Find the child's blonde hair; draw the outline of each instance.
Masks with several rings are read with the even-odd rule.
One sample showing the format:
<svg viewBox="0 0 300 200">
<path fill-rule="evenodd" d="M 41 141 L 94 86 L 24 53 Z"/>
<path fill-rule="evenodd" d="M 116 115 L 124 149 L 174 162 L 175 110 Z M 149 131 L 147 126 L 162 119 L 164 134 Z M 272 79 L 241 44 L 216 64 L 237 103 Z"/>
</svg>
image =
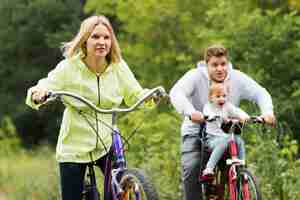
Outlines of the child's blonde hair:
<svg viewBox="0 0 300 200">
<path fill-rule="evenodd" d="M 211 99 L 213 95 L 217 92 L 222 91 L 224 91 L 225 94 L 228 94 L 229 90 L 229 86 L 228 88 L 227 84 L 223 83 L 220 83 L 212 82 L 209 89 L 209 99 Z"/>
</svg>

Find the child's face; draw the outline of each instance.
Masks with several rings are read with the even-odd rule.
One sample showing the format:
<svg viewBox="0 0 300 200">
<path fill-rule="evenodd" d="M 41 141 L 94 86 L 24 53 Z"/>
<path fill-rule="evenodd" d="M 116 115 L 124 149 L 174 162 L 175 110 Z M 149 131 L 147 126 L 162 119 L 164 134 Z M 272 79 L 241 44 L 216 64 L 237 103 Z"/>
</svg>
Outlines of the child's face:
<svg viewBox="0 0 300 200">
<path fill-rule="evenodd" d="M 225 91 L 223 90 L 216 90 L 218 91 L 214 91 L 211 96 L 211 101 L 215 104 L 221 107 L 225 104 L 226 100 L 226 96 L 227 96 Z"/>
</svg>

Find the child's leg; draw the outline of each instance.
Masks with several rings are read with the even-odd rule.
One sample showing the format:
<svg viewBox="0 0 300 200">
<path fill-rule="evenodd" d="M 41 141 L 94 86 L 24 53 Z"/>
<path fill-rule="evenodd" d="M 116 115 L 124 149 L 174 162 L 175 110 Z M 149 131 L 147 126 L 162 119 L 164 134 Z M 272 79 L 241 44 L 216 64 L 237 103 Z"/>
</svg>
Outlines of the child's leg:
<svg viewBox="0 0 300 200">
<path fill-rule="evenodd" d="M 228 139 L 227 137 L 211 136 L 208 139 L 208 146 L 213 150 L 211 155 L 206 166 L 206 168 L 214 169 L 214 168 L 224 153 L 225 151 L 228 147 Z"/>
<path fill-rule="evenodd" d="M 244 141 L 240 136 L 236 135 L 235 137 L 238 147 L 238 158 L 242 160 L 245 160 L 245 145 Z"/>
</svg>

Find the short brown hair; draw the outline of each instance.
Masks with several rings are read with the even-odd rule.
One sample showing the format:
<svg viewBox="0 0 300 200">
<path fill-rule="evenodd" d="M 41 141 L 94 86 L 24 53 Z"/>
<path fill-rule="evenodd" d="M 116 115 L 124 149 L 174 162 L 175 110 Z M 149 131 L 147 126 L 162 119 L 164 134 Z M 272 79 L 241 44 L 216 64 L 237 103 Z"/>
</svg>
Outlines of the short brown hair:
<svg viewBox="0 0 300 200">
<path fill-rule="evenodd" d="M 214 56 L 216 57 L 220 57 L 224 56 L 227 57 L 228 55 L 228 51 L 224 46 L 219 44 L 214 44 L 216 45 L 209 46 L 206 50 L 204 56 L 205 62 L 208 63 L 209 59 Z"/>
</svg>

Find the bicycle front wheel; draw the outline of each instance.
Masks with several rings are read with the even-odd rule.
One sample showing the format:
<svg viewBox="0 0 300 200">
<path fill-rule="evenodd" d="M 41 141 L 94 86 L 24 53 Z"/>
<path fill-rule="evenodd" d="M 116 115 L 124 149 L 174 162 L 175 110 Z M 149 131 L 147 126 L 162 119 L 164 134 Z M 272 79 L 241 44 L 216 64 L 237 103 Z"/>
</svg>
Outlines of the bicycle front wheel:
<svg viewBox="0 0 300 200">
<path fill-rule="evenodd" d="M 121 195 L 120 196 L 120 200 L 158 200 L 158 195 L 155 188 L 153 184 L 150 180 L 145 174 L 144 172 L 138 169 L 127 169 L 123 174 L 120 180 L 120 184 L 123 191 Z"/>
<path fill-rule="evenodd" d="M 251 173 L 251 172 L 246 169 L 240 169 L 239 174 L 237 178 L 237 199 L 240 200 L 261 200 L 261 194 L 259 189 L 258 184 L 255 178 Z"/>
</svg>

